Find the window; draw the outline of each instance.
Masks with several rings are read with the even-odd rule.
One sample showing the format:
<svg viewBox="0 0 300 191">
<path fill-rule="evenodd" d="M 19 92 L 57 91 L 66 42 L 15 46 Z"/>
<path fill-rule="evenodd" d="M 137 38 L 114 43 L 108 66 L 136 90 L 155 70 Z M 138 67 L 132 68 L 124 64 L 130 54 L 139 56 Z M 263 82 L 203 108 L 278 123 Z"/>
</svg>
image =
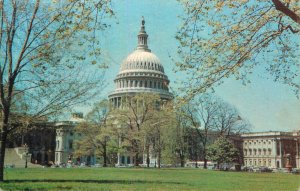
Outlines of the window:
<svg viewBox="0 0 300 191">
<path fill-rule="evenodd" d="M 245 148 L 244 152 L 244 156 L 247 156 L 247 150 Z"/>
<path fill-rule="evenodd" d="M 268 155 L 271 155 L 272 154 L 272 150 L 270 149 L 268 149 Z"/>
<path fill-rule="evenodd" d="M 255 156 L 257 154 L 257 150 L 255 149 L 253 151 Z"/>
<path fill-rule="evenodd" d="M 266 155 L 266 149 L 263 149 L 263 155 Z"/>
<path fill-rule="evenodd" d="M 148 85 L 146 80 L 145 82 L 145 86 L 147 89 L 147 85 Z"/>
<path fill-rule="evenodd" d="M 73 149 L 73 141 L 71 140 L 69 140 L 69 149 Z"/>
</svg>

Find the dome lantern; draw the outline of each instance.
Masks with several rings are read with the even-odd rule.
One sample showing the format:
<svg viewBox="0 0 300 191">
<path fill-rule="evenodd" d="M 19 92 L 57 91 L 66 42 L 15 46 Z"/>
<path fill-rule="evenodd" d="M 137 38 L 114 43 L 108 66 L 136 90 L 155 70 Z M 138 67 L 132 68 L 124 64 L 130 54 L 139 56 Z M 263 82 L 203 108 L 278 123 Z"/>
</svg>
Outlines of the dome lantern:
<svg viewBox="0 0 300 191">
<path fill-rule="evenodd" d="M 145 30 L 145 22 L 144 17 L 142 17 L 141 26 L 141 28 L 138 35 L 138 43 L 137 50 L 142 50 L 150 52 L 152 51 L 149 49 L 148 50 L 147 40 L 148 36 Z"/>
</svg>

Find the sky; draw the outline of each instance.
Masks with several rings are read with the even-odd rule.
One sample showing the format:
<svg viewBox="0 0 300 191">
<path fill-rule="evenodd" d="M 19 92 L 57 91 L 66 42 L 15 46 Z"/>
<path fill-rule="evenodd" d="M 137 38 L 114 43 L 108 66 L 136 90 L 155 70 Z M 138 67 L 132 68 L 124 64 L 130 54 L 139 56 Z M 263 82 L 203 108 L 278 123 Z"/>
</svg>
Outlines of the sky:
<svg viewBox="0 0 300 191">
<path fill-rule="evenodd" d="M 111 27 L 107 30 L 101 33 L 101 42 L 103 54 L 103 59 L 109 66 L 105 78 L 108 84 L 106 88 L 102 91 L 101 96 L 106 97 L 115 87 L 113 81 L 119 71 L 122 61 L 136 48 L 137 42 L 137 35 L 140 28 L 141 17 L 144 16 L 146 24 L 146 31 L 149 35 L 148 40 L 148 45 L 152 52 L 158 56 L 171 82 L 170 86 L 175 89 L 179 83 L 174 82 L 182 79 L 186 76 L 176 76 L 173 70 L 174 64 L 170 57 L 176 58 L 176 52 L 178 44 L 175 38 L 176 32 L 181 23 L 178 17 L 182 12 L 182 6 L 175 0 L 119 0 L 113 2 L 112 6 L 116 14 L 116 18 L 110 21 Z M 247 119 L 252 125 L 252 132 L 269 131 L 285 131 L 300 130 L 300 101 L 295 95 L 291 88 L 286 85 L 273 82 L 272 77 L 260 72 L 264 70 L 259 69 L 250 76 L 251 83 L 245 86 L 239 81 L 231 79 L 226 80 L 222 85 L 216 88 L 216 94 L 225 101 L 235 106 L 239 111 L 242 118 Z"/>
</svg>

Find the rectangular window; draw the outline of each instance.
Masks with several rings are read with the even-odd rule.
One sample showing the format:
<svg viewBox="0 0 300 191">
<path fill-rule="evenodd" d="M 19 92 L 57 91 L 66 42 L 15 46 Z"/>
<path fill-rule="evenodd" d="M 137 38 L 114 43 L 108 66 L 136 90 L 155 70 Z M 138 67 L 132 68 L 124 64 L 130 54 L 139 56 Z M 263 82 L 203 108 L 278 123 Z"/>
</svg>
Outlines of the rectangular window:
<svg viewBox="0 0 300 191">
<path fill-rule="evenodd" d="M 73 149 L 73 141 L 71 139 L 69 142 L 69 149 Z"/>
</svg>

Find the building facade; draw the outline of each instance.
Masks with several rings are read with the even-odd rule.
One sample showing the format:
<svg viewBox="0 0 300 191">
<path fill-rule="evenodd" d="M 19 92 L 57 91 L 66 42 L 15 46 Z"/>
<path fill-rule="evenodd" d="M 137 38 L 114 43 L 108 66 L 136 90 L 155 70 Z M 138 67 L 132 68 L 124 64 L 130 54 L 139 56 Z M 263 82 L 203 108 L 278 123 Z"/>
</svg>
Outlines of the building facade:
<svg viewBox="0 0 300 191">
<path fill-rule="evenodd" d="M 96 157 L 94 156 L 86 156 L 76 157 L 74 156 L 75 148 L 75 141 L 80 139 L 81 135 L 77 133 L 76 134 L 75 128 L 80 122 L 84 121 L 82 113 L 73 113 L 71 118 L 69 121 L 65 121 L 57 122 L 54 125 L 56 130 L 55 143 L 55 158 L 54 162 L 56 165 L 65 164 L 69 162 L 79 165 L 79 164 L 83 163 L 87 165 L 92 165 L 96 164 Z"/>
<path fill-rule="evenodd" d="M 173 95 L 169 91 L 168 84 L 169 86 L 169 80 L 167 76 L 164 72 L 164 68 L 159 59 L 156 55 L 152 53 L 148 46 L 148 35 L 145 30 L 145 22 L 142 17 L 141 27 L 139 32 L 137 36 L 138 38 L 138 44 L 136 48 L 121 64 L 120 71 L 116 77 L 114 81 L 115 85 L 115 90 L 108 96 L 110 101 L 115 108 L 119 108 L 122 107 L 122 104 L 128 97 L 133 96 L 139 93 L 154 93 L 159 95 L 161 99 L 167 101 L 173 99 Z M 118 154 L 118 160 L 117 165 L 121 166 L 126 165 L 134 164 L 133 157 L 126 153 L 124 154 Z M 155 163 L 156 161 L 155 157 L 151 156 L 150 159 L 150 163 Z M 145 156 L 143 159 L 143 163 L 146 163 Z"/>
<path fill-rule="evenodd" d="M 243 141 L 243 145 L 244 165 L 247 166 L 254 166 L 258 167 L 263 166 L 273 168 L 283 168 L 287 167 L 288 159 L 290 164 L 291 164 L 293 168 L 300 168 L 300 131 L 296 132 L 268 132 L 252 133 L 242 134 L 241 136 Z"/>
</svg>

